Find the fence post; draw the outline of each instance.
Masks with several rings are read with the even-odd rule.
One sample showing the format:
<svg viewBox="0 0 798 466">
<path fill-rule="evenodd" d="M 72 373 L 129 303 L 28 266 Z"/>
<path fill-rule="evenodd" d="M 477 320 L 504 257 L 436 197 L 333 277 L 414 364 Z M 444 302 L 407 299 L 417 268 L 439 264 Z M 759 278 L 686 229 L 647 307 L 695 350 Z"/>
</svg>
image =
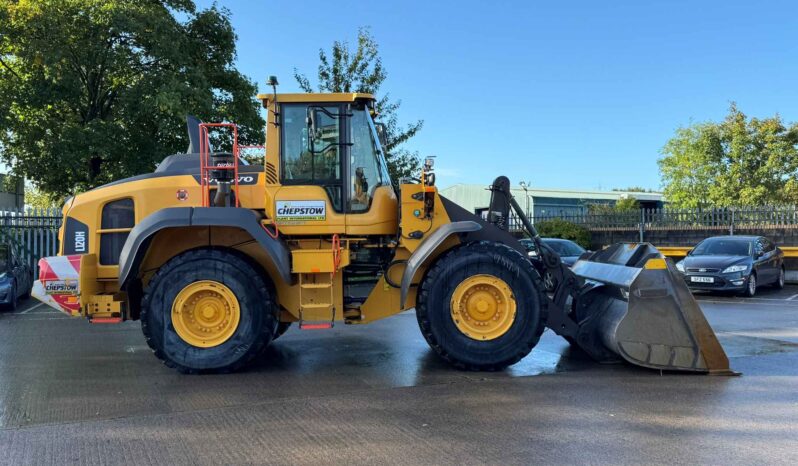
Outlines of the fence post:
<svg viewBox="0 0 798 466">
<path fill-rule="evenodd" d="M 644 242 L 644 235 L 645 213 L 645 209 L 640 208 L 640 212 L 641 216 L 639 226 L 639 241 L 640 243 Z"/>
<path fill-rule="evenodd" d="M 735 211 L 734 207 L 731 207 L 731 219 L 729 229 L 729 233 L 732 237 L 734 234 L 734 229 L 735 215 Z"/>
</svg>

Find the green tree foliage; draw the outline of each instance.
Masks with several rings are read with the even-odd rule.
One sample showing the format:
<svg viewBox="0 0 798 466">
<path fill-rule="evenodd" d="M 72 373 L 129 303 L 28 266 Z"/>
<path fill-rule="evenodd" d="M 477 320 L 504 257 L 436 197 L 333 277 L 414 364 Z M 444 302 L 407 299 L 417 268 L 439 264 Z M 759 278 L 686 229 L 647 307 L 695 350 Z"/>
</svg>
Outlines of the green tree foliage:
<svg viewBox="0 0 798 466">
<path fill-rule="evenodd" d="M 640 205 L 638 201 L 633 197 L 623 197 L 617 201 L 613 207 L 615 212 L 632 212 L 640 210 Z"/>
<path fill-rule="evenodd" d="M 555 218 L 553 219 L 536 222 L 535 226 L 539 234 L 543 237 L 560 238 L 573 241 L 585 248 L 590 248 L 591 238 L 590 232 L 586 228 L 562 219 Z"/>
<path fill-rule="evenodd" d="M 595 202 L 592 202 L 584 204 L 587 208 L 588 213 L 594 215 L 605 214 L 609 214 L 614 212 L 614 205 L 609 203 Z"/>
<path fill-rule="evenodd" d="M 232 121 L 238 123 L 243 143 L 261 142 L 264 122 L 260 116 L 255 84 L 233 68 L 236 38 L 227 10 L 215 7 L 198 11 L 191 0 L 42 0 L 34 1 L 0 0 L 0 157 L 16 174 L 24 176 L 46 193 L 58 197 L 125 177 L 151 171 L 164 156 L 185 150 L 188 144 L 185 126 L 185 114 L 194 114 L 206 121 Z"/>
<path fill-rule="evenodd" d="M 357 49 L 351 49 L 347 41 L 335 41 L 329 54 L 323 49 L 319 50 L 318 84 L 315 89 L 306 75 L 295 69 L 293 75 L 304 92 L 353 92 L 366 93 L 378 96 L 380 88 L 387 76 L 380 57 L 378 45 L 367 28 L 360 28 L 358 35 Z M 385 93 L 377 99 L 376 108 L 378 115 L 376 121 L 385 125 L 388 144 L 384 148 L 391 177 L 394 182 L 405 176 L 418 176 L 421 164 L 419 154 L 402 148 L 402 144 L 414 136 L 423 126 L 422 119 L 404 126 L 400 125 L 397 114 L 401 101 L 392 101 L 389 94 Z"/>
<path fill-rule="evenodd" d="M 46 209 L 58 207 L 63 203 L 63 199 L 54 199 L 51 194 L 46 193 L 41 190 L 31 186 L 25 186 L 25 206 L 28 208 Z"/>
<path fill-rule="evenodd" d="M 721 123 L 705 122 L 678 129 L 662 150 L 662 157 L 659 162 L 666 198 L 672 206 L 688 208 L 798 203 L 798 124 L 786 125 L 779 115 L 763 119 L 749 118 L 732 103 L 725 119 Z"/>
<path fill-rule="evenodd" d="M 640 209 L 640 205 L 636 198 L 630 196 L 626 197 L 621 197 L 621 198 L 613 204 L 607 203 L 600 203 L 596 202 L 587 204 L 588 212 L 595 215 L 619 213 L 627 213 L 637 211 Z"/>
</svg>

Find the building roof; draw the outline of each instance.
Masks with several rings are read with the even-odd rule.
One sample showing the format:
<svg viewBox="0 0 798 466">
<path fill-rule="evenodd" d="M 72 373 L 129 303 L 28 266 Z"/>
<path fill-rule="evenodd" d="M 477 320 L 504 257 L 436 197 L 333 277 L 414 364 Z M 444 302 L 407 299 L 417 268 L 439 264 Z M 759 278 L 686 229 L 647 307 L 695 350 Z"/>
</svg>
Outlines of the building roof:
<svg viewBox="0 0 798 466">
<path fill-rule="evenodd" d="M 336 102 L 353 102 L 357 100 L 375 100 L 371 94 L 361 93 L 304 93 L 282 94 L 276 94 L 277 102 L 290 103 L 297 103 Z M 258 94 L 257 99 L 262 100 L 265 107 L 273 100 L 274 94 L 268 93 L 266 94 Z"/>
<path fill-rule="evenodd" d="M 536 197 L 562 198 L 573 199 L 618 200 L 627 196 L 644 201 L 661 201 L 665 199 L 663 193 L 655 192 L 606 191 L 594 190 L 577 190 L 557 188 L 528 188 L 526 191 L 529 196 Z M 441 190 L 442 194 L 446 195 L 447 192 L 453 193 L 478 192 L 487 191 L 487 186 L 474 184 L 456 184 Z M 518 185 L 511 188 L 514 195 L 524 196 L 524 189 Z"/>
<path fill-rule="evenodd" d="M 519 186 L 511 187 L 512 194 L 524 205 L 524 199 L 529 199 L 534 204 L 544 208 L 556 198 L 573 201 L 572 204 L 587 204 L 591 202 L 604 203 L 611 203 L 626 197 L 632 197 L 640 201 L 647 201 L 660 202 L 665 200 L 662 193 L 629 192 L 621 191 L 579 190 L 558 189 L 550 188 L 528 188 L 525 193 L 523 188 Z M 456 184 L 440 190 L 441 194 L 450 199 L 462 207 L 470 211 L 487 207 L 490 201 L 490 192 L 486 185 L 466 184 Z M 531 207 L 526 205 L 527 210 Z"/>
</svg>

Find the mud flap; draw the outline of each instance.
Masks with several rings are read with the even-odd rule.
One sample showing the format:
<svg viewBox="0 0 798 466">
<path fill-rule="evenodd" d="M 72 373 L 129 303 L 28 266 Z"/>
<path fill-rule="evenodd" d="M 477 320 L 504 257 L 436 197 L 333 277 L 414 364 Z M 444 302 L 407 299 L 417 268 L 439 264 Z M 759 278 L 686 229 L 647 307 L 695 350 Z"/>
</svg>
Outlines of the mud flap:
<svg viewBox="0 0 798 466">
<path fill-rule="evenodd" d="M 620 243 L 579 260 L 573 267 L 573 272 L 585 281 L 574 310 L 579 327 L 576 340 L 578 345 L 598 360 L 607 362 L 620 359 L 636 365 L 655 369 L 729 375 L 735 374 L 729 367 L 729 361 L 713 330 L 671 260 L 664 257 L 649 243 Z"/>
</svg>

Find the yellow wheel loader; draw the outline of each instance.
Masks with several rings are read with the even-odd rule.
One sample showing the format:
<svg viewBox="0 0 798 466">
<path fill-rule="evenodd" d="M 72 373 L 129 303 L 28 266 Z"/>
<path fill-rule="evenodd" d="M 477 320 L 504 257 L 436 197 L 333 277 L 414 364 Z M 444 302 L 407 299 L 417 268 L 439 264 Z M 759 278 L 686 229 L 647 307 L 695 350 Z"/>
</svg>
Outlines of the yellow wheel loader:
<svg viewBox="0 0 798 466">
<path fill-rule="evenodd" d="M 404 180 L 397 191 L 389 178 L 381 143 L 382 129 L 373 122 L 374 97 L 363 94 L 276 94 L 259 95 L 268 114 L 263 166 L 246 165 L 240 158 L 234 124 L 204 124 L 189 117 L 190 146 L 186 153 L 169 156 L 152 173 L 121 180 L 72 197 L 64 206 L 59 256 L 43 258 L 33 295 L 56 309 L 99 325 L 139 319 L 147 342 L 163 363 L 185 373 L 231 371 L 246 365 L 292 325 L 302 330 L 330 328 L 338 324 L 366 324 L 414 308 L 422 335 L 436 353 L 460 369 L 498 371 L 528 355 L 547 326 L 601 362 L 626 361 L 653 369 L 730 374 L 726 355 L 670 260 L 648 244 L 619 244 L 582 258 L 571 270 L 562 265 L 556 253 L 541 243 L 535 230 L 511 196 L 509 180 L 501 176 L 494 181 L 488 218 L 481 219 L 438 194 L 431 160 L 418 179 Z M 559 284 L 550 297 L 520 243 L 506 228 L 514 210 L 537 246 L 545 266 Z M 213 151 L 210 141 L 225 131 L 230 152 Z"/>
</svg>

